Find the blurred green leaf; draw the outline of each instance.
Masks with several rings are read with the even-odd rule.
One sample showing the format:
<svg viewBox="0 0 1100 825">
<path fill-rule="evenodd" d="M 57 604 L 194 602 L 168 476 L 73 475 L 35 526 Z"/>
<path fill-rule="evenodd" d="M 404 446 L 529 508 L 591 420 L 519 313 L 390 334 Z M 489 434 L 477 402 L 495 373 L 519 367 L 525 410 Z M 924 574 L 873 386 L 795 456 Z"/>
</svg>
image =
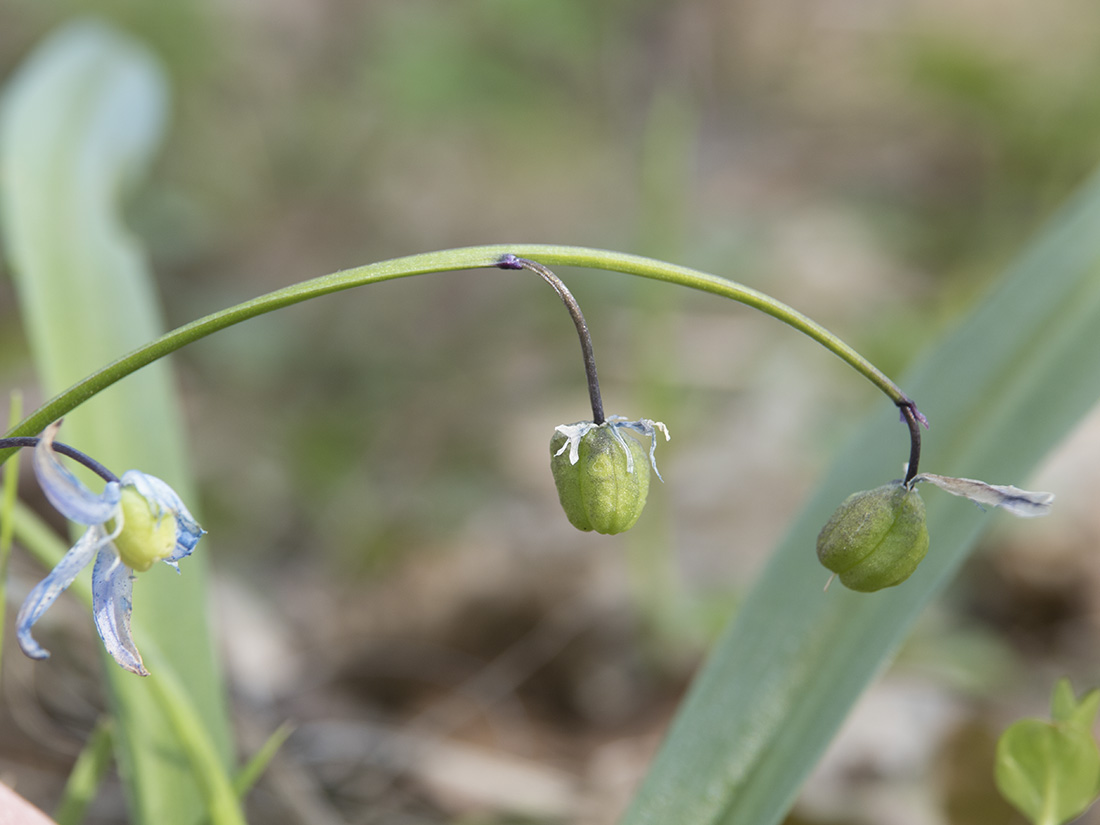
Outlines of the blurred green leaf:
<svg viewBox="0 0 1100 825">
<path fill-rule="evenodd" d="M 1025 719 L 1015 723 L 1007 729 L 998 742 L 995 775 L 998 788 L 1005 797 L 1036 825 L 1061 825 L 1083 812 L 1094 800 L 1100 775 L 1100 752 L 1090 732 L 1069 725 L 1053 724 L 1036 719 Z"/>
<path fill-rule="evenodd" d="M 65 27 L 42 43 L 10 81 L 0 111 L 0 223 L 24 321 L 45 392 L 50 395 L 159 334 L 163 326 L 143 252 L 121 221 L 119 199 L 148 163 L 159 140 L 166 114 L 167 86 L 157 61 L 139 45 L 105 25 L 80 21 Z M 195 501 L 186 466 L 177 400 L 166 361 L 102 393 L 67 417 L 66 438 L 118 471 L 139 467 L 167 480 L 187 501 Z M 188 559 L 182 577 L 163 566 L 141 576 L 134 589 L 134 631 L 154 640 L 182 679 L 224 763 L 229 763 L 230 739 L 207 621 L 204 552 Z M 202 806 L 201 796 L 185 760 L 177 757 L 176 736 L 141 681 L 106 660 L 116 717 L 120 768 L 126 778 L 134 820 L 165 825 L 193 822 Z"/>
<path fill-rule="evenodd" d="M 101 717 L 85 744 L 71 771 L 60 801 L 54 811 L 54 818 L 59 825 L 77 825 L 82 822 L 89 805 L 95 797 L 103 778 L 113 761 L 113 721 L 108 717 Z"/>
<path fill-rule="evenodd" d="M 1059 680 L 1054 689 L 1052 697 L 1052 717 L 1055 722 L 1065 724 L 1089 732 L 1093 727 L 1097 713 L 1100 708 L 1100 690 L 1095 689 L 1086 694 L 1081 700 L 1077 700 L 1070 682 L 1066 677 Z"/>
<path fill-rule="evenodd" d="M 1068 678 L 1061 678 L 1052 691 L 1051 707 L 1052 723 L 1034 719 L 1021 720 L 1008 728 L 998 742 L 995 770 L 997 786 L 1002 795 L 1038 825 L 1059 824 L 1074 818 L 1093 803 L 1100 792 L 1100 752 L 1092 733 L 1100 703 L 1100 689 L 1091 690 L 1078 701 Z"/>
<path fill-rule="evenodd" d="M 879 409 L 864 423 L 828 472 L 695 681 L 625 821 L 629 825 L 657 823 L 767 825 L 779 822 L 794 800 L 799 787 L 862 690 L 886 663 L 926 604 L 943 589 L 994 516 L 942 495 L 927 497 L 930 554 L 909 581 L 899 587 L 868 595 L 823 588 L 825 578 L 814 554 L 816 536 L 837 504 L 852 492 L 898 477 L 908 442 L 893 409 Z M 1034 467 L 1095 404 L 1100 391 L 1100 179 L 1095 179 L 1061 211 L 980 306 L 901 382 L 931 421 L 921 469 L 1001 483 L 1024 483 Z"/>
<path fill-rule="evenodd" d="M 207 734 L 203 721 L 195 715 L 195 709 L 179 677 L 151 640 L 141 638 L 151 664 L 155 668 L 146 679 L 152 695 L 167 718 L 176 736 L 180 751 L 186 758 L 202 793 L 204 810 L 213 825 L 245 825 L 246 821 L 232 780 L 214 743 Z"/>
</svg>

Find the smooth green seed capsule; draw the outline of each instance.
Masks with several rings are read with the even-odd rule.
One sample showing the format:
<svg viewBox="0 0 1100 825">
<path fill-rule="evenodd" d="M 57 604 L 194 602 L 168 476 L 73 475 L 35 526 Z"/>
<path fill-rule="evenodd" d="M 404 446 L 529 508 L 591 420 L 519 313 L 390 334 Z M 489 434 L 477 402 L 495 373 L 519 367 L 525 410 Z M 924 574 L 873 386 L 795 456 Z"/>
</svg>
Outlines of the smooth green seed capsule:
<svg viewBox="0 0 1100 825">
<path fill-rule="evenodd" d="M 862 592 L 870 592 L 900 584 L 912 574 L 926 554 L 929 544 L 924 503 L 919 494 L 898 482 L 851 495 L 837 509 L 819 534 L 817 542 L 817 556 L 825 567 L 838 575 L 842 584 L 851 589 Z"/>
<path fill-rule="evenodd" d="M 155 512 L 150 502 L 132 487 L 123 486 L 120 503 L 123 519 L 123 528 L 113 542 L 123 563 L 137 572 L 147 571 L 154 563 L 170 556 L 175 548 L 177 537 L 177 521 L 172 515 Z M 113 531 L 115 525 L 113 521 L 108 527 Z"/>
<path fill-rule="evenodd" d="M 629 436 L 616 437 L 608 424 L 592 427 L 579 441 L 579 460 L 571 465 L 566 435 L 556 431 L 550 442 L 552 470 L 562 506 L 571 523 L 582 531 L 595 531 L 602 534 L 617 534 L 630 529 L 637 521 L 644 507 L 648 493 L 650 474 L 649 457 L 637 440 Z M 630 450 L 633 470 L 628 470 L 628 458 L 623 444 Z"/>
</svg>

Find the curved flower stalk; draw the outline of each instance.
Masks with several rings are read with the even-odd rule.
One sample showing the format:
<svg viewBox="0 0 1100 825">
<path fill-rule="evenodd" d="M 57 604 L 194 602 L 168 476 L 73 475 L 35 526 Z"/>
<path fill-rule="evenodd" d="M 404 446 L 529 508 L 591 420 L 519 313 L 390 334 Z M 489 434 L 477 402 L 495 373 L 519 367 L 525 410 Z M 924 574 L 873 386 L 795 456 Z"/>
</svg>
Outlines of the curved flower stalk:
<svg viewBox="0 0 1100 825">
<path fill-rule="evenodd" d="M 204 532 L 175 492 L 162 480 L 134 469 L 118 478 L 104 470 L 109 479 L 102 493 L 94 494 L 62 464 L 53 443 L 61 422 L 54 423 L 44 431 L 34 448 L 34 473 L 47 499 L 66 518 L 89 527 L 52 571 L 27 596 L 17 616 L 17 640 L 25 655 L 40 660 L 50 656 L 32 637 L 31 628 L 61 594 L 71 585 L 80 571 L 95 559 L 92 577 L 93 618 L 106 649 L 121 667 L 140 676 L 148 675 L 132 637 L 130 622 L 132 610 L 131 590 L 134 573 L 147 570 L 160 560 L 178 569 L 178 562 L 192 553 Z"/>
</svg>

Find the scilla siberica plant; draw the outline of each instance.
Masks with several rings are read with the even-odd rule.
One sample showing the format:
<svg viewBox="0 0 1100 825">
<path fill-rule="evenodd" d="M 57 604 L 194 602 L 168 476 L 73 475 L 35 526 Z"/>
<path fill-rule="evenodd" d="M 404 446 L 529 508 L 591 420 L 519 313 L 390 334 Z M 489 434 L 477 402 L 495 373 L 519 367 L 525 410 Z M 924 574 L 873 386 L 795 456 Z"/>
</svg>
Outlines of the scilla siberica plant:
<svg viewBox="0 0 1100 825">
<path fill-rule="evenodd" d="M 592 413 L 591 420 L 556 426 L 550 442 L 551 469 L 564 513 L 577 529 L 613 535 L 636 525 L 648 498 L 650 471 L 659 476 L 654 453 L 659 435 L 670 438 L 665 424 L 645 418 L 631 419 L 604 413 L 589 330 L 575 298 L 545 265 L 501 247 L 474 247 L 395 260 L 311 280 L 218 312 L 173 331 L 91 375 L 41 406 L 0 440 L 0 462 L 15 448 L 34 446 L 37 477 L 48 498 L 63 515 L 89 528 L 52 573 L 29 595 L 18 617 L 18 638 L 23 651 L 36 659 L 47 655 L 30 635 L 31 627 L 94 555 L 93 604 L 96 626 L 109 652 L 121 666 L 140 676 L 147 673 L 129 630 L 132 576 L 161 560 L 173 565 L 191 552 L 203 533 L 178 497 L 160 480 L 133 470 L 119 479 L 79 451 L 54 442 L 59 418 L 114 382 L 186 344 L 257 315 L 335 291 L 397 277 L 482 266 L 535 272 L 553 287 L 569 311 L 580 338 Z M 923 503 L 915 487 L 923 481 L 986 506 L 1000 507 L 1023 517 L 1048 513 L 1053 495 L 920 472 L 921 427 L 929 425 L 912 400 L 870 362 L 812 320 L 764 294 L 714 276 L 632 256 L 564 247 L 526 247 L 556 261 L 628 272 L 715 293 L 760 309 L 823 344 L 882 390 L 899 409 L 911 435 L 909 459 L 903 479 L 846 498 L 821 531 L 817 544 L 818 559 L 849 589 L 868 592 L 899 585 L 911 575 L 930 548 Z M 82 462 L 107 480 L 102 494 L 91 493 L 59 463 L 58 452 Z M 636 436 L 648 439 L 648 450 Z"/>
<path fill-rule="evenodd" d="M 169 334 L 86 379 L 40 408 L 0 441 L 0 456 L 9 448 L 34 446 L 36 475 L 46 497 L 62 515 L 89 528 L 60 563 L 28 596 L 18 616 L 17 634 L 22 650 L 34 659 L 49 656 L 31 637 L 31 627 L 94 557 L 93 608 L 96 625 L 108 651 L 122 667 L 141 676 L 147 673 L 130 633 L 131 578 L 161 560 L 173 566 L 192 552 L 203 532 L 180 499 L 163 481 L 133 469 L 120 478 L 74 448 L 54 443 L 60 421 L 49 425 L 38 438 L 21 434 L 34 423 L 72 409 L 83 400 L 145 364 L 207 334 L 263 312 L 363 282 L 350 278 L 336 285 L 328 278 L 303 284 L 288 301 L 285 291 L 214 315 Z M 841 356 L 892 398 L 910 432 L 910 453 L 905 479 L 848 497 L 824 526 L 817 541 L 818 560 L 852 590 L 869 592 L 903 583 L 914 571 L 930 547 L 923 503 L 914 485 L 926 481 L 951 493 L 1025 517 L 1047 514 L 1053 495 L 966 479 L 918 472 L 921 444 L 920 428 L 929 424 L 914 402 L 864 358 L 809 319 L 761 293 L 738 287 L 729 296 L 757 307 L 808 334 Z M 491 264 L 499 268 L 535 272 L 553 288 L 569 311 L 580 339 L 593 419 L 557 426 L 550 441 L 551 467 L 562 508 L 570 522 L 580 530 L 612 535 L 631 529 L 639 520 L 648 496 L 650 468 L 660 478 L 655 457 L 658 434 L 670 438 L 666 424 L 644 418 L 633 420 L 604 413 L 590 332 L 578 303 L 562 281 L 542 263 L 503 252 Z M 95 495 L 58 461 L 59 450 L 89 467 L 107 481 L 103 492 Z M 650 440 L 645 451 L 635 434 Z M 415 265 L 400 274 L 417 274 Z"/>
</svg>

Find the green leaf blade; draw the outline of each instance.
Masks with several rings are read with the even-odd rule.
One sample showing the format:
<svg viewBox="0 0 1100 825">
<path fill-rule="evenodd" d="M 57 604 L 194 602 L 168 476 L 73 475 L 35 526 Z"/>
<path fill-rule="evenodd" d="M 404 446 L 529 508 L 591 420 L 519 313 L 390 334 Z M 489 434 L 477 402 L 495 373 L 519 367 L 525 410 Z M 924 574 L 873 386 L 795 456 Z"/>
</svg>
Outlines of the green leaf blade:
<svg viewBox="0 0 1100 825">
<path fill-rule="evenodd" d="M 1074 693 L 1069 678 L 1062 678 L 1056 684 L 1052 694 L 1051 707 L 1053 721 L 1065 725 L 1087 732 L 1091 731 L 1096 719 L 1097 713 L 1100 709 L 1100 689 L 1094 689 L 1088 692 L 1079 701 Z"/>
<path fill-rule="evenodd" d="M 7 84 L 0 109 L 0 225 L 34 359 L 46 393 L 52 394 L 158 335 L 163 326 L 144 252 L 122 222 L 119 200 L 148 164 L 160 138 L 167 112 L 167 83 L 157 60 L 139 44 L 101 23 L 79 22 L 65 26 L 40 45 Z M 63 436 L 118 472 L 137 467 L 168 481 L 185 500 L 193 502 L 179 411 L 166 361 L 150 367 L 89 401 L 67 417 Z M 166 566 L 142 575 L 134 586 L 134 631 L 154 640 L 182 678 L 224 763 L 229 764 L 231 748 L 221 685 L 207 623 L 205 543 L 177 575 Z M 141 681 L 105 661 L 118 728 L 116 740 L 135 822 L 190 825 L 202 807 L 202 798 L 184 760 L 173 758 L 176 736 Z"/>
<path fill-rule="evenodd" d="M 1026 719 L 1015 723 L 1007 729 L 998 742 L 995 775 L 998 788 L 1006 798 L 1036 825 L 1061 825 L 1076 817 L 1091 805 L 1095 797 L 1097 781 L 1100 776 L 1100 753 L 1090 732 L 1063 725 L 1051 724 L 1035 719 Z"/>
</svg>

